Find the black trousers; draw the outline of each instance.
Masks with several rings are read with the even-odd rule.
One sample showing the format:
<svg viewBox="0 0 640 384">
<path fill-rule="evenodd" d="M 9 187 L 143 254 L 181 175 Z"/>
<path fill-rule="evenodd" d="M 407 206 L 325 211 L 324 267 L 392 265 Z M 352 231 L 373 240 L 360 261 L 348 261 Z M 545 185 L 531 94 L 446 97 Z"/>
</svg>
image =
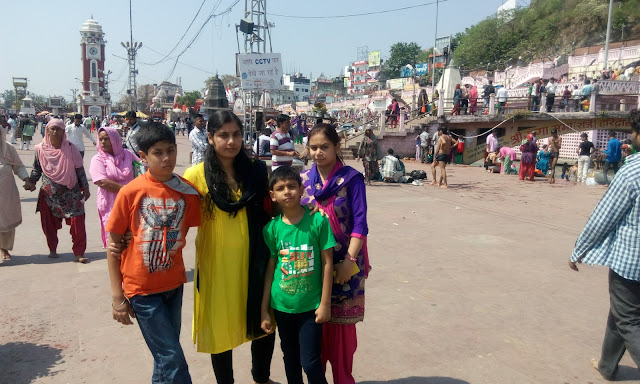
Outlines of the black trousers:
<svg viewBox="0 0 640 384">
<path fill-rule="evenodd" d="M 275 332 L 259 339 L 252 341 L 251 345 L 252 363 L 252 371 L 253 380 L 258 383 L 268 383 L 270 376 L 270 369 L 275 340 Z M 232 349 L 218 354 L 212 354 L 211 357 L 214 373 L 218 384 L 234 384 L 232 357 Z"/>
<path fill-rule="evenodd" d="M 614 176 L 617 172 L 619 168 L 618 166 L 618 162 L 613 163 L 605 161 L 603 168 L 603 173 L 605 184 L 608 184 L 608 179 L 607 174 L 609 169 L 612 168 L 613 168 L 614 174 Z"/>
<path fill-rule="evenodd" d="M 546 98 L 546 104 L 547 112 L 551 113 L 554 105 L 555 95 L 551 95 L 550 97 L 549 94 Z"/>
<path fill-rule="evenodd" d="M 315 323 L 315 311 L 311 311 L 297 314 L 291 314 L 274 310 L 275 318 L 278 325 L 278 332 L 280 336 L 286 375 L 288 384 L 303 384 L 302 369 L 306 373 L 309 384 L 327 384 L 326 378 L 321 359 L 322 329 L 322 324 Z"/>
<path fill-rule="evenodd" d="M 618 364 L 626 350 L 639 368 L 640 366 L 640 282 L 625 279 L 610 269 L 609 276 L 610 310 L 602 348 L 602 354 L 599 364 L 599 371 L 603 377 L 610 380 L 614 378 L 618 368 Z"/>
</svg>

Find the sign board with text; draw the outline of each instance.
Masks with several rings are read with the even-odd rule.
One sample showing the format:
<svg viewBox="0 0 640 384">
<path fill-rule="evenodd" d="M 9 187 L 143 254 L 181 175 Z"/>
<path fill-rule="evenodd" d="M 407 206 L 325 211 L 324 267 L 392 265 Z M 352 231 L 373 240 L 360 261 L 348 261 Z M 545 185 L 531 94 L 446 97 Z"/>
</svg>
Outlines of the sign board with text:
<svg viewBox="0 0 640 384">
<path fill-rule="evenodd" d="M 257 53 L 255 54 L 243 54 L 237 55 L 238 59 L 238 70 L 241 80 L 241 88 L 246 91 L 257 91 L 278 89 L 282 88 L 283 83 L 282 76 L 282 62 L 280 53 Z"/>
</svg>

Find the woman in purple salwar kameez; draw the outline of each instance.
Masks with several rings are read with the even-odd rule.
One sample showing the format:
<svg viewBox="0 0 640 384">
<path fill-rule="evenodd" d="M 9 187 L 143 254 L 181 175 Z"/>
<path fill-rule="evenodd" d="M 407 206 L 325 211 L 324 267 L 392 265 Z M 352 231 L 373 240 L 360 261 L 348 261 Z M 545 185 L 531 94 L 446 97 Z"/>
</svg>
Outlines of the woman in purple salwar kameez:
<svg viewBox="0 0 640 384">
<path fill-rule="evenodd" d="M 364 179 L 361 173 L 350 167 L 344 165 L 338 156 L 340 143 L 339 136 L 330 124 L 318 124 L 309 132 L 308 143 L 310 154 L 315 163 L 312 168 L 301 173 L 304 189 L 303 204 L 316 204 L 328 215 L 332 230 L 338 244 L 334 249 L 334 267 L 336 275 L 332 289 L 332 301 L 331 305 L 332 317 L 330 322 L 323 324 L 322 356 L 323 366 L 328 360 L 331 364 L 335 384 L 351 384 L 356 383 L 352 375 L 353 356 L 357 347 L 356 324 L 364 319 L 365 283 L 370 268 L 366 243 L 368 231 L 366 216 L 367 212 L 366 193 Z"/>
</svg>

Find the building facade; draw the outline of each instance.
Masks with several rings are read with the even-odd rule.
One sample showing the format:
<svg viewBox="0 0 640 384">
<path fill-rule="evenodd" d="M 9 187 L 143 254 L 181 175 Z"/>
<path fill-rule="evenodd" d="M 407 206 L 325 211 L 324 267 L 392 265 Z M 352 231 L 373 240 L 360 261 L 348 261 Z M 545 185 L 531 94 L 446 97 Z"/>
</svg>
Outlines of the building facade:
<svg viewBox="0 0 640 384">
<path fill-rule="evenodd" d="M 306 78 L 299 73 L 291 75 L 285 74 L 283 77 L 283 84 L 285 88 L 290 90 L 294 92 L 295 101 L 309 101 L 311 88 L 311 83 L 310 79 Z"/>
</svg>

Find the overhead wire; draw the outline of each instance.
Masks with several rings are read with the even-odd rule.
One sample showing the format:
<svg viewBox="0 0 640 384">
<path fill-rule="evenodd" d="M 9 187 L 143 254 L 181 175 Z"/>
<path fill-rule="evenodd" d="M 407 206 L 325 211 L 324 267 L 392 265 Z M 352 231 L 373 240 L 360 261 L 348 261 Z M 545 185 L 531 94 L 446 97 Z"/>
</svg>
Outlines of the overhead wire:
<svg viewBox="0 0 640 384">
<path fill-rule="evenodd" d="M 267 11 L 267 15 L 287 18 L 308 19 L 323 19 L 344 18 L 365 16 L 395 12 L 427 6 L 445 2 L 449 0 L 439 0 L 426 3 L 392 9 L 377 11 L 366 12 L 362 13 L 342 15 L 320 16 L 291 15 L 287 15 L 268 12 Z"/>
<path fill-rule="evenodd" d="M 151 64 L 146 64 L 149 65 L 156 65 L 161 63 L 167 60 L 172 53 L 176 50 L 185 37 L 196 20 L 202 9 L 207 0 L 203 0 L 196 14 L 179 40 L 175 45 L 163 58 L 156 62 Z"/>
<path fill-rule="evenodd" d="M 211 12 L 209 16 L 204 22 L 198 31 L 185 48 L 176 56 L 176 60 L 174 64 L 166 77 L 164 81 L 167 81 L 173 74 L 177 65 L 179 59 L 191 46 L 198 38 L 203 30 L 206 26 L 210 20 L 228 13 L 240 2 L 240 0 L 236 0 L 222 12 L 216 14 L 214 13 L 217 8 L 222 0 L 220 0 Z"/>
</svg>

